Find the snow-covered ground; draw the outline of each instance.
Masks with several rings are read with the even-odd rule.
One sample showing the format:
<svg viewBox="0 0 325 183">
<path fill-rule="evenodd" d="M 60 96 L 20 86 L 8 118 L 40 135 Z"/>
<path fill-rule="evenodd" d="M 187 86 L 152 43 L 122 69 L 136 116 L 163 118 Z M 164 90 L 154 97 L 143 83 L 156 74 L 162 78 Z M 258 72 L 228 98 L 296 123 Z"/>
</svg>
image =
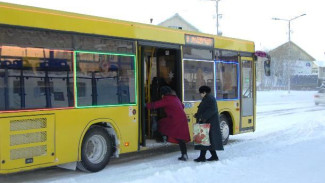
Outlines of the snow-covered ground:
<svg viewBox="0 0 325 183">
<path fill-rule="evenodd" d="M 39 182 L 62 183 L 90 183 L 94 182 L 99 183 L 105 182 L 158 183 L 180 183 L 184 182 L 189 183 L 193 182 L 208 183 L 212 182 L 229 183 L 325 183 L 325 105 L 315 106 L 313 100 L 314 91 L 293 91 L 289 94 L 285 91 L 264 91 L 258 92 L 257 109 L 257 132 L 231 136 L 229 144 L 225 146 L 225 151 L 218 152 L 220 160 L 217 162 L 196 163 L 192 160 L 198 156 L 198 152 L 189 148 L 189 161 L 185 162 L 178 161 L 179 152 L 169 153 L 157 156 L 153 156 L 119 163 L 114 163 L 106 167 L 103 171 L 96 173 L 84 173 L 76 171 L 72 171 L 56 168 L 50 168 L 28 172 L 10 175 L 0 176 L 0 183 L 21 182 Z"/>
</svg>

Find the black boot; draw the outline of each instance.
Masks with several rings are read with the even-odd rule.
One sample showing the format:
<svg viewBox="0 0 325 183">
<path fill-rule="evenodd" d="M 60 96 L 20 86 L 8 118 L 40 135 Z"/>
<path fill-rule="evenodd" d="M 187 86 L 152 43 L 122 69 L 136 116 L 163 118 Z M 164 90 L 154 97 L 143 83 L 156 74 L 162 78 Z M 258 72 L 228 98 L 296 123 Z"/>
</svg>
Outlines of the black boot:
<svg viewBox="0 0 325 183">
<path fill-rule="evenodd" d="M 210 149 L 211 157 L 206 160 L 209 161 L 218 161 L 219 159 L 216 153 L 216 151 L 211 151 Z"/>
<path fill-rule="evenodd" d="M 216 155 L 216 157 L 211 156 L 211 157 L 206 160 L 209 161 L 218 161 L 219 159 Z"/>
<path fill-rule="evenodd" d="M 188 155 L 186 154 L 182 154 L 182 156 L 178 158 L 178 160 L 185 161 L 187 161 L 188 157 Z"/>
<path fill-rule="evenodd" d="M 187 152 L 186 144 L 184 140 L 177 139 L 178 141 L 178 142 L 182 156 L 178 158 L 178 160 L 185 161 L 187 161 L 188 157 Z"/>
<path fill-rule="evenodd" d="M 206 158 L 204 157 L 197 157 L 199 158 L 193 160 L 196 162 L 205 162 L 206 160 Z"/>
<path fill-rule="evenodd" d="M 200 152 L 200 156 L 196 159 L 193 160 L 196 162 L 205 162 L 206 160 L 205 156 L 206 154 L 206 150 L 201 150 Z"/>
</svg>

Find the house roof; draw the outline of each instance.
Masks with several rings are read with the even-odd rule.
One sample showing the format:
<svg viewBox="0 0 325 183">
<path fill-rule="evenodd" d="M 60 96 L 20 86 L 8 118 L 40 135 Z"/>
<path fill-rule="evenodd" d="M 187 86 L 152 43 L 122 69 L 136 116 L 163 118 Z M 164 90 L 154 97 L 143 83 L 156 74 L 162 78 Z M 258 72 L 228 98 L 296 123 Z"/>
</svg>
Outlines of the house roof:
<svg viewBox="0 0 325 183">
<path fill-rule="evenodd" d="M 162 25 L 164 23 L 174 19 L 179 19 L 189 26 L 190 27 L 195 31 L 200 32 L 200 30 L 191 24 L 182 17 L 177 13 L 175 14 L 169 18 L 158 24 L 158 25 Z"/>
<path fill-rule="evenodd" d="M 295 59 L 302 60 L 311 61 L 315 61 L 315 58 L 314 58 L 304 50 L 298 46 L 298 45 L 291 41 L 290 41 L 281 45 L 274 49 L 269 52 L 271 56 L 277 55 L 281 55 L 283 56 L 288 55 L 288 54 L 289 45 L 293 53 L 291 53 L 294 58 L 295 56 Z M 299 55 L 297 54 L 298 52 L 300 53 Z"/>
</svg>

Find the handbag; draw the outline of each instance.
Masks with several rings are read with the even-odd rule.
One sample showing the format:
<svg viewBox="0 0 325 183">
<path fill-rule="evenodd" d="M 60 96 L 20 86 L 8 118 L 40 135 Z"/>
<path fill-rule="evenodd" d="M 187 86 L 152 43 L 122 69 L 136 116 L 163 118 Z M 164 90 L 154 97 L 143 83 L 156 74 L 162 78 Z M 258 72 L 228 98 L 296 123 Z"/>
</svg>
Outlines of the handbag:
<svg viewBox="0 0 325 183">
<path fill-rule="evenodd" d="M 210 125 L 209 123 L 203 124 L 195 123 L 193 126 L 193 130 L 194 134 L 193 137 L 194 145 L 211 146 L 209 137 Z"/>
</svg>

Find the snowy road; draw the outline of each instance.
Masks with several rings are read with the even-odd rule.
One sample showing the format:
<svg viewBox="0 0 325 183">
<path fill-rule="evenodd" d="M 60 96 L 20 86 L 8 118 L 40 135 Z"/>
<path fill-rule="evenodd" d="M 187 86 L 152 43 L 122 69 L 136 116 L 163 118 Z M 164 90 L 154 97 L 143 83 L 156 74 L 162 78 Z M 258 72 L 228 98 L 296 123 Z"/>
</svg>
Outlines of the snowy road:
<svg viewBox="0 0 325 183">
<path fill-rule="evenodd" d="M 297 92 L 293 91 L 289 94 L 282 92 L 258 92 L 257 115 L 257 129 L 255 133 L 249 133 L 235 136 L 231 136 L 229 144 L 225 147 L 225 151 L 218 153 L 220 161 L 216 162 L 200 163 L 196 163 L 191 161 L 198 156 L 198 152 L 193 150 L 189 146 L 189 161 L 185 162 L 178 161 L 179 152 L 175 152 L 128 161 L 116 162 L 108 166 L 101 172 L 90 174 L 80 172 L 61 169 L 56 167 L 10 175 L 0 176 L 0 183 L 23 182 L 77 183 L 125 182 L 144 183 L 155 182 L 170 183 L 193 182 L 207 183 L 211 182 L 232 183 L 243 183 L 247 182 L 254 183 L 325 183 L 325 105 L 315 106 L 313 102 L 313 94 L 316 92 Z"/>
</svg>

